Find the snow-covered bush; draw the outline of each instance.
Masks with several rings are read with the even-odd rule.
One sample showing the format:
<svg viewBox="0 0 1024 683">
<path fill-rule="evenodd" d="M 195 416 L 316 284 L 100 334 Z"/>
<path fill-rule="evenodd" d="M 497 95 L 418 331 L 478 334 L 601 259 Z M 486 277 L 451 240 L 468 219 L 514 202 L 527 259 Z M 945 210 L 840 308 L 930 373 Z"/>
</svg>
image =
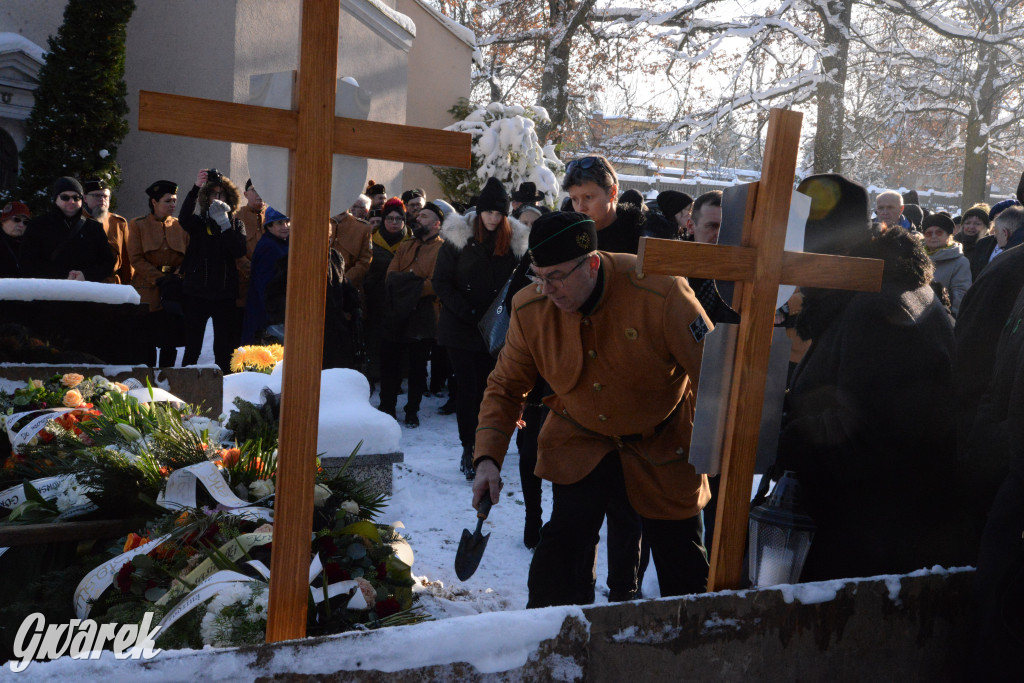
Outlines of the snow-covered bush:
<svg viewBox="0 0 1024 683">
<path fill-rule="evenodd" d="M 450 111 L 460 120 L 445 129 L 472 134 L 472 168 L 468 170 L 441 168 L 433 169 L 448 199 L 464 202 L 479 191 L 490 177 L 497 177 L 511 194 L 522 182 L 533 182 L 549 203 L 553 205 L 560 191 L 560 180 L 565 167 L 557 158 L 553 144 L 542 145 L 537 135 L 536 124 L 549 122 L 548 112 L 541 106 L 510 106 L 495 102 L 471 111 L 464 99 Z"/>
</svg>

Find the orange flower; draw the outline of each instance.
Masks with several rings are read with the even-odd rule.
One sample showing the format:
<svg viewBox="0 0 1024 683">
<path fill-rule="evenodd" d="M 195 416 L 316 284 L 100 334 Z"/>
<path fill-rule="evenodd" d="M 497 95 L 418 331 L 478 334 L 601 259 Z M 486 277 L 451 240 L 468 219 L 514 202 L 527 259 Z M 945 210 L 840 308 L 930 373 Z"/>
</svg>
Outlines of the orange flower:
<svg viewBox="0 0 1024 683">
<path fill-rule="evenodd" d="M 170 469 L 169 468 L 165 466 L 161 466 L 159 470 L 160 474 L 165 477 L 168 477 L 170 473 Z"/>
<path fill-rule="evenodd" d="M 238 464 L 240 457 L 240 449 L 236 448 L 229 448 L 221 451 L 221 461 L 224 467 L 231 468 Z"/>
<path fill-rule="evenodd" d="M 83 403 L 82 395 L 76 389 L 70 389 L 64 396 L 62 401 L 64 406 L 71 408 L 77 407 Z"/>
<path fill-rule="evenodd" d="M 175 520 L 174 525 L 177 526 L 181 526 L 187 524 L 189 520 L 189 512 L 185 511 L 180 514 Z"/>
<path fill-rule="evenodd" d="M 126 552 L 141 546 L 149 542 L 149 538 L 131 532 L 128 536 L 123 548 L 122 552 Z"/>
<path fill-rule="evenodd" d="M 67 373 L 62 376 L 61 381 L 62 384 L 70 389 L 75 387 L 81 383 L 85 378 L 80 374 L 74 373 Z"/>
</svg>

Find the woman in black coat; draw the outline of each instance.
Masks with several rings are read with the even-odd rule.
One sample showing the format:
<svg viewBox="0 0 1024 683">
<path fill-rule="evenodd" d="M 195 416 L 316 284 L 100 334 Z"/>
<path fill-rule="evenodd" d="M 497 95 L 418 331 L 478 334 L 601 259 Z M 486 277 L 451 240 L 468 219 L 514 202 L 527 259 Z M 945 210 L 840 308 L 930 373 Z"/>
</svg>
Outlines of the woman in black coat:
<svg viewBox="0 0 1024 683">
<path fill-rule="evenodd" d="M 964 497 L 957 492 L 952 364 L 954 344 L 951 318 L 930 287 L 933 266 L 920 243 L 902 228 L 866 234 L 848 255 L 884 260 L 883 288 L 877 294 L 804 289 L 804 304 L 796 325 L 800 336 L 814 341 L 793 376 L 779 446 L 777 467 L 797 473 L 808 510 L 818 526 L 801 578 L 806 581 L 907 572 L 937 564 L 948 566 L 971 562 L 971 525 L 964 511 Z"/>
<path fill-rule="evenodd" d="M 455 213 L 443 222 L 441 236 L 445 241 L 438 254 L 432 281 L 441 305 L 438 327 L 438 343 L 447 348 L 455 375 L 457 388 L 456 409 L 460 440 L 463 447 L 461 468 L 468 479 L 473 479 L 472 453 L 479 410 L 488 376 L 496 364 L 476 326 L 517 266 L 527 248 L 529 228 L 508 217 L 510 200 L 501 182 L 493 178 L 486 183 L 477 206 L 477 214 L 470 220 Z"/>
<path fill-rule="evenodd" d="M 183 276 L 183 304 L 186 347 L 181 366 L 197 364 L 201 351 L 207 322 L 212 316 L 214 331 L 214 353 L 216 363 L 226 375 L 230 370 L 230 357 L 239 340 L 240 333 L 235 306 L 239 288 L 239 278 L 235 260 L 246 254 L 246 235 L 243 222 L 236 215 L 240 201 L 240 192 L 231 180 L 213 170 L 199 172 L 196 184 L 182 202 L 179 222 L 189 235 L 189 242 L 181 269 Z"/>
</svg>

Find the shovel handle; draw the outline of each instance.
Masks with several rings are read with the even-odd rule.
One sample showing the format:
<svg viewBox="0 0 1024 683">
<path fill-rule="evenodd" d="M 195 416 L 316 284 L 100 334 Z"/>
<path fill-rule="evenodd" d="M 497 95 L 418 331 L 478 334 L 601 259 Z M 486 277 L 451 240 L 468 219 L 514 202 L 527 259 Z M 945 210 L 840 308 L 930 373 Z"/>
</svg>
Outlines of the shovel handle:
<svg viewBox="0 0 1024 683">
<path fill-rule="evenodd" d="M 480 500 L 480 506 L 477 512 L 477 517 L 481 520 L 485 520 L 488 516 L 491 508 L 493 504 L 489 492 Z"/>
</svg>

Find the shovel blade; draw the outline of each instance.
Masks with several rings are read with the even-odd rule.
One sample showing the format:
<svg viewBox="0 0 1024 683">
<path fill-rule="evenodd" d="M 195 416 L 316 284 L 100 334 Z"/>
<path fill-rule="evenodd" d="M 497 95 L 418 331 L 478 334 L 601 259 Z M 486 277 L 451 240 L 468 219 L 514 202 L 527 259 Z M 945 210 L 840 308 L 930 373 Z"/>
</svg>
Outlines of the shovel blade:
<svg viewBox="0 0 1024 683">
<path fill-rule="evenodd" d="M 458 578 L 463 581 L 468 580 L 475 572 L 478 567 L 491 534 L 483 535 L 479 533 L 471 534 L 468 529 L 464 529 L 462 535 L 455 560 L 455 571 Z"/>
</svg>

